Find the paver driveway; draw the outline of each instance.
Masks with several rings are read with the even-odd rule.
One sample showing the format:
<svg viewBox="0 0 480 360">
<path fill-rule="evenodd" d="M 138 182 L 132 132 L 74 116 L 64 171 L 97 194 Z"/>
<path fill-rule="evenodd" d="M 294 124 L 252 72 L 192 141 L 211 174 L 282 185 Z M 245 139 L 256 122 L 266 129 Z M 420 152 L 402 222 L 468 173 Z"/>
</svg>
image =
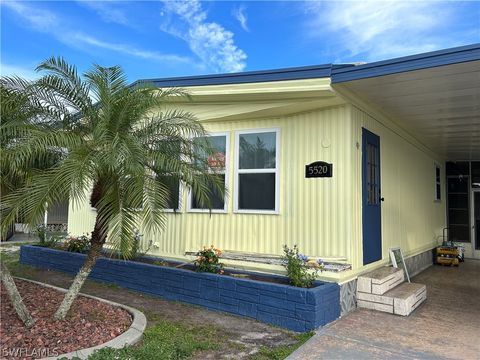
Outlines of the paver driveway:
<svg viewBox="0 0 480 360">
<path fill-rule="evenodd" d="M 427 301 L 408 317 L 402 317 L 365 309 L 358 309 L 321 330 L 287 359 L 449 359 L 458 359 L 471 360 L 480 359 L 480 260 L 468 260 L 459 267 L 449 267 L 433 266 L 415 277 L 412 282 L 427 284 Z"/>
</svg>

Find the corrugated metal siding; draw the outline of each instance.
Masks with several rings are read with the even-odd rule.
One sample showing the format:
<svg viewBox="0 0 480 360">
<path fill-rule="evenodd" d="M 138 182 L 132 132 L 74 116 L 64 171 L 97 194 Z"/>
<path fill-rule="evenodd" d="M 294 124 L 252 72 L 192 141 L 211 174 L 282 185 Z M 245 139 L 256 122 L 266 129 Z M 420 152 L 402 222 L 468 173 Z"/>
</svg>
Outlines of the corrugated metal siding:
<svg viewBox="0 0 480 360">
<path fill-rule="evenodd" d="M 430 154 L 412 138 L 407 134 L 398 132 L 383 122 L 378 121 L 356 107 L 352 107 L 352 120 L 354 125 L 353 142 L 362 144 L 361 128 L 364 127 L 380 136 L 381 178 L 381 185 L 382 197 L 386 198 L 382 205 L 382 235 L 383 259 L 388 259 L 388 248 L 401 245 L 405 255 L 414 254 L 431 248 L 437 242 L 445 223 L 445 206 L 444 161 Z M 355 230 L 356 246 L 354 264 L 357 269 L 362 265 L 362 224 L 361 215 L 362 196 L 361 179 L 362 174 L 361 161 L 361 145 L 355 155 L 356 161 L 352 185 L 356 195 L 354 203 L 356 208 Z M 435 162 L 441 166 L 442 192 L 442 201 L 434 202 L 435 178 Z"/>
<path fill-rule="evenodd" d="M 213 214 L 187 213 L 184 206 L 180 215 L 169 214 L 171 220 L 165 233 L 157 239 L 160 244 L 159 253 L 173 253 L 180 255 L 185 251 L 194 251 L 205 245 L 214 244 L 223 249 L 253 252 L 281 254 L 283 244 L 298 244 L 303 252 L 313 256 L 348 256 L 348 242 L 351 238 L 348 229 L 349 214 L 348 193 L 350 173 L 351 154 L 346 145 L 350 138 L 348 131 L 349 125 L 349 115 L 345 106 L 273 119 L 223 122 L 205 124 L 210 132 L 230 132 L 229 193 L 227 214 Z M 280 128 L 280 215 L 250 214 L 233 214 L 234 162 L 235 130 L 256 128 Z M 316 160 L 322 160 L 334 163 L 334 177 L 329 179 L 304 179 L 304 166 Z M 185 190 L 184 203 L 187 195 Z"/>
<path fill-rule="evenodd" d="M 79 202 L 69 201 L 68 218 L 68 230 L 70 234 L 75 235 L 81 235 L 92 232 L 95 224 L 96 211 L 91 208 L 88 197 L 86 197 L 83 201 Z"/>
<path fill-rule="evenodd" d="M 47 223 L 50 224 L 60 224 L 67 223 L 68 221 L 68 211 L 69 205 L 67 201 L 51 206 L 48 210 L 47 217 Z"/>
<path fill-rule="evenodd" d="M 214 132 L 230 131 L 229 185 L 228 214 L 186 213 L 187 191 L 183 192 L 183 206 L 179 214 L 167 214 L 168 219 L 167 228 L 164 233 L 155 235 L 145 234 L 144 241 L 153 240 L 159 247 L 152 247 L 151 254 L 167 254 L 181 256 L 186 251 L 194 251 L 205 245 L 214 244 L 223 249 L 253 252 L 281 254 L 283 244 L 298 244 L 302 252 L 312 256 L 337 257 L 351 257 L 352 251 L 350 246 L 353 214 L 351 186 L 353 155 L 351 144 L 352 135 L 349 109 L 345 105 L 286 117 L 237 121 L 206 123 L 207 130 Z M 233 214 L 234 164 L 235 129 L 280 128 L 280 215 L 250 214 Z M 93 225 L 90 207 L 73 212 L 69 226 L 72 233 L 90 232 Z M 305 179 L 305 165 L 318 160 L 333 162 L 333 178 Z"/>
</svg>

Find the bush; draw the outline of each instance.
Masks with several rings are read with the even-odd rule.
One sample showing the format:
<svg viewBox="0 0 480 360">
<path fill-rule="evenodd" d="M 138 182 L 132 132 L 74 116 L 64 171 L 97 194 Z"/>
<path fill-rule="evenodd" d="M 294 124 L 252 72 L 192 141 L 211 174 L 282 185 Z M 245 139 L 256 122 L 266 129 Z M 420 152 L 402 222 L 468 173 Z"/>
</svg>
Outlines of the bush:
<svg viewBox="0 0 480 360">
<path fill-rule="evenodd" d="M 34 232 L 39 238 L 40 242 L 39 245 L 44 246 L 45 246 L 45 242 L 47 241 L 47 227 L 43 224 L 41 224 L 37 226 Z"/>
<path fill-rule="evenodd" d="M 131 247 L 130 252 L 127 257 L 131 259 L 135 259 L 139 256 L 144 255 L 149 251 L 150 247 L 150 244 L 147 250 L 143 253 L 140 252 L 141 242 L 143 235 L 137 230 L 136 229 L 135 233 Z"/>
<path fill-rule="evenodd" d="M 63 246 L 64 250 L 71 252 L 75 252 L 82 253 L 87 251 L 90 245 L 90 239 L 85 235 L 84 235 L 77 237 L 71 236 L 66 238 L 64 243 Z"/>
<path fill-rule="evenodd" d="M 38 245 L 38 246 L 52 248 L 58 248 L 63 238 L 62 236 L 51 236 L 47 238 L 46 235 L 43 241 L 42 239 Z"/>
<path fill-rule="evenodd" d="M 214 247 L 212 244 L 210 248 L 204 246 L 203 250 L 197 251 L 197 258 L 194 263 L 196 271 L 201 272 L 206 272 L 223 274 L 223 264 L 219 262 L 220 257 L 221 253 L 221 250 Z"/>
<path fill-rule="evenodd" d="M 290 249 L 287 245 L 284 245 L 284 255 L 282 258 L 284 262 L 284 267 L 286 268 L 287 274 L 291 284 L 297 287 L 308 288 L 312 287 L 316 279 L 317 273 L 317 268 L 310 268 L 307 263 L 308 261 L 308 257 L 299 253 L 297 245 Z"/>
</svg>

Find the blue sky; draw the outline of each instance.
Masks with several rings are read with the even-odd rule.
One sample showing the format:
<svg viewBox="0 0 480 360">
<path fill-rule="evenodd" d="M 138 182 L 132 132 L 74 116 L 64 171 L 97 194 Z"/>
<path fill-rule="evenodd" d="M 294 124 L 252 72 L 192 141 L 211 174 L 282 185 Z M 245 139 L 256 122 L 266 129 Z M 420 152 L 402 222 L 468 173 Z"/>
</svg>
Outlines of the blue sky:
<svg viewBox="0 0 480 360">
<path fill-rule="evenodd" d="M 307 65 L 378 60 L 480 42 L 480 2 L 442 1 L 342 1 L 239 2 L 159 1 L 136 2 L 118 1 L 17 1 L 1 0 L 1 75 L 18 74 L 27 77 L 35 76 L 33 69 L 42 60 L 52 55 L 61 55 L 84 71 L 93 63 L 107 66 L 119 64 L 124 68 L 130 81 L 138 79 L 255 70 Z"/>
</svg>

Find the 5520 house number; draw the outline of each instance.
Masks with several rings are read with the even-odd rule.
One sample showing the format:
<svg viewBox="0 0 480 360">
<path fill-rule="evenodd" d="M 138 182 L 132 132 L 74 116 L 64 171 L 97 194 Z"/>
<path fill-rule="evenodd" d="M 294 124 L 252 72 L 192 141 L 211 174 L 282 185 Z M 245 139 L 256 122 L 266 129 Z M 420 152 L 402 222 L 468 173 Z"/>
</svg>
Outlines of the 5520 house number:
<svg viewBox="0 0 480 360">
<path fill-rule="evenodd" d="M 322 161 L 317 161 L 305 166 L 305 177 L 307 178 L 328 177 L 332 177 L 332 169 L 333 165 Z"/>
</svg>

